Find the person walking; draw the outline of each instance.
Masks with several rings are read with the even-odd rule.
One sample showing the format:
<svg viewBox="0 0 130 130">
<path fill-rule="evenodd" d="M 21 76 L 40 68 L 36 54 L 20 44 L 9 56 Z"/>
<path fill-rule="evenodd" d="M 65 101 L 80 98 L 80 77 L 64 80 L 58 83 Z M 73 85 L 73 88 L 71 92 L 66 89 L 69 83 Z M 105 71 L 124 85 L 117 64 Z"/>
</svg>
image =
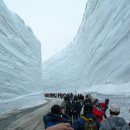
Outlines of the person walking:
<svg viewBox="0 0 130 130">
<path fill-rule="evenodd" d="M 111 116 L 101 122 L 100 127 L 100 129 L 98 130 L 130 130 L 130 128 L 128 124 L 123 117 L 119 117 L 120 112 L 120 108 L 118 104 L 115 103 L 111 104 L 111 105 L 109 109 L 110 115 Z"/>
</svg>

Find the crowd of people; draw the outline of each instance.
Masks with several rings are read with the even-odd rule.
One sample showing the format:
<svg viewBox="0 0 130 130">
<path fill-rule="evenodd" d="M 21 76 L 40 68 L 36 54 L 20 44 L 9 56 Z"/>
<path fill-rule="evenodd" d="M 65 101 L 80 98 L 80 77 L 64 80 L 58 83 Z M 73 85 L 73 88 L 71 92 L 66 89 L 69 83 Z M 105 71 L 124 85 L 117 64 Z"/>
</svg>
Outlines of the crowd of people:
<svg viewBox="0 0 130 130">
<path fill-rule="evenodd" d="M 102 101 L 101 103 L 98 98 L 94 98 L 91 94 L 86 94 L 88 95 L 84 96 L 81 94 L 75 95 L 72 93 L 56 93 L 58 94 L 50 93 L 46 93 L 45 96 L 48 97 L 55 97 L 62 98 L 64 99 L 60 106 L 56 104 L 51 107 L 51 112 L 43 116 L 43 120 L 45 127 L 46 130 L 130 130 L 130 124 L 126 122 L 124 118 L 119 116 L 120 112 L 120 108 L 118 104 L 116 103 L 114 103 L 109 106 L 109 99 L 104 99 L 103 103 Z M 106 114 L 107 109 L 108 111 L 108 107 L 109 109 L 110 116 L 108 117 Z"/>
</svg>

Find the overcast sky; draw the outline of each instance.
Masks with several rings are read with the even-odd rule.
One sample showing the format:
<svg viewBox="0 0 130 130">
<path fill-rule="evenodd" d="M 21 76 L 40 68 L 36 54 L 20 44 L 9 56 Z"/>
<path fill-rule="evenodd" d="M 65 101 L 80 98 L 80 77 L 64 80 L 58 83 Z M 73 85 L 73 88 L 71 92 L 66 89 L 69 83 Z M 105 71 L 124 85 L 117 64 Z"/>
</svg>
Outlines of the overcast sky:
<svg viewBox="0 0 130 130">
<path fill-rule="evenodd" d="M 42 45 L 42 59 L 45 60 L 52 56 L 54 54 L 58 52 L 62 49 L 66 47 L 73 39 L 76 34 L 81 23 L 81 22 L 87 1 L 88 0 L 3 0 L 9 9 L 16 13 L 24 20 L 27 25 L 31 27 L 34 33 L 41 43 Z"/>
</svg>

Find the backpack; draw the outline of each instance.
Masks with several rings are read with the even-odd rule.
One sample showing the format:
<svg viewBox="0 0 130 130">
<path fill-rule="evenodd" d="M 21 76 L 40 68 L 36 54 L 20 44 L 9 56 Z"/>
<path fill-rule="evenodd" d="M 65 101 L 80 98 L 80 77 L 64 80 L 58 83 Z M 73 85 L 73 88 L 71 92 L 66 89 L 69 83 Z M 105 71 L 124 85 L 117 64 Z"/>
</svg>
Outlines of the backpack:
<svg viewBox="0 0 130 130">
<path fill-rule="evenodd" d="M 97 130 L 98 128 L 98 127 L 94 119 L 92 118 L 87 118 L 83 116 L 79 117 L 85 121 L 84 130 Z"/>
<path fill-rule="evenodd" d="M 116 128 L 115 128 L 118 121 L 118 119 L 114 127 L 112 125 L 109 119 L 108 120 L 108 121 L 111 127 L 111 130 L 116 130 Z"/>
</svg>

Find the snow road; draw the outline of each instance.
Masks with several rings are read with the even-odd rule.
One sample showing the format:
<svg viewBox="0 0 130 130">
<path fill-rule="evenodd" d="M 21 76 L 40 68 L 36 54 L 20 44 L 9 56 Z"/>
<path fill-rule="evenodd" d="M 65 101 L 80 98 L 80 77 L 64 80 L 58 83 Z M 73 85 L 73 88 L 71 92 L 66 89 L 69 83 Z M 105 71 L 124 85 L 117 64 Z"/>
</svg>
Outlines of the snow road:
<svg viewBox="0 0 130 130">
<path fill-rule="evenodd" d="M 15 112 L 9 115 L 7 116 L 9 117 L 1 118 L 0 121 L 0 130 L 42 130 L 44 129 L 44 125 L 42 121 L 42 117 L 47 113 L 53 104 L 59 104 L 63 101 L 60 99 L 50 98 L 52 99 L 48 99 L 48 101 L 44 104 L 34 107 L 26 109 L 20 111 L 15 113 Z M 114 102 L 117 102 L 121 107 L 121 111 L 120 116 L 122 116 L 128 121 L 130 121 L 130 115 L 129 111 L 130 107 L 130 96 L 120 95 L 110 95 L 95 93 L 91 93 L 93 97 L 99 98 L 100 101 L 104 101 L 104 99 L 109 98 L 110 100 L 110 104 Z M 107 110 L 107 114 L 109 115 L 109 113 Z"/>
</svg>

